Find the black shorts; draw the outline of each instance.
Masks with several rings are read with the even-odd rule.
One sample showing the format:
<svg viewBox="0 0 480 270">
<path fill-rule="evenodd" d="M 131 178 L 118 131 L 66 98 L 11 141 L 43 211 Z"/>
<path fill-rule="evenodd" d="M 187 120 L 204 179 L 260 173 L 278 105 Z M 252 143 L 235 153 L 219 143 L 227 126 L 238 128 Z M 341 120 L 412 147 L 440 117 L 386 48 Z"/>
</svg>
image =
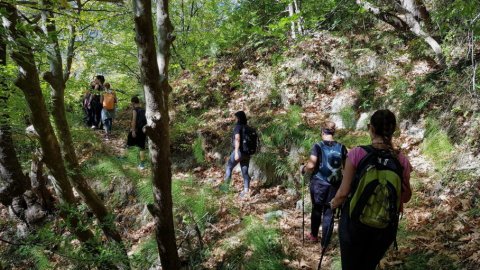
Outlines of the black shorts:
<svg viewBox="0 0 480 270">
<path fill-rule="evenodd" d="M 132 137 L 132 133 L 130 132 L 128 133 L 127 142 L 127 146 L 136 146 L 140 148 L 141 149 L 145 149 L 146 141 L 146 135 L 141 131 L 137 131 L 136 133 L 136 137 L 134 138 Z"/>
</svg>

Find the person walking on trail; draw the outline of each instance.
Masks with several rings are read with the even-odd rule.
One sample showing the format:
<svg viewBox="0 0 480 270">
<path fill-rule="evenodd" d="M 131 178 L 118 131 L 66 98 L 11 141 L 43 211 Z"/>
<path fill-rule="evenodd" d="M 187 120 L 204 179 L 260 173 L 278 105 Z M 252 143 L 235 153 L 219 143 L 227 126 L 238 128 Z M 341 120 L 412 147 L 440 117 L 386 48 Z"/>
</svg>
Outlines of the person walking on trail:
<svg viewBox="0 0 480 270">
<path fill-rule="evenodd" d="M 85 114 L 84 121 L 87 127 L 91 127 L 93 124 L 94 120 L 93 111 L 91 105 L 91 100 L 92 92 L 91 92 L 94 88 L 94 83 L 92 80 L 89 87 L 83 96 L 82 103 L 82 107 L 84 111 Z"/>
<path fill-rule="evenodd" d="M 322 241 L 326 241 L 329 226 L 333 218 L 333 212 L 328 204 L 335 194 L 342 180 L 342 170 L 345 162 L 347 151 L 346 147 L 342 144 L 335 141 L 334 138 L 336 127 L 335 123 L 327 121 L 322 124 L 322 141 L 314 144 L 311 151 L 310 157 L 307 164 L 301 167 L 302 174 L 308 173 L 312 173 L 310 184 L 310 192 L 312 204 L 311 223 L 311 231 L 307 238 L 314 243 L 319 241 L 318 237 L 320 225 L 322 225 Z"/>
<path fill-rule="evenodd" d="M 92 114 L 93 122 L 91 128 L 94 129 L 101 129 L 102 125 L 102 121 L 101 117 L 102 113 L 102 107 L 101 98 L 104 88 L 103 83 L 104 85 L 105 80 L 104 76 L 100 75 L 96 75 L 94 79 L 92 86 L 92 93 L 90 97 L 90 105 L 92 110 Z"/>
<path fill-rule="evenodd" d="M 131 126 L 130 131 L 127 138 L 127 146 L 134 146 L 140 149 L 139 157 L 140 155 L 140 162 L 138 168 L 141 170 L 145 169 L 145 155 L 146 135 L 144 132 L 144 128 L 147 123 L 145 113 L 145 109 L 141 106 L 139 98 L 135 96 L 131 98 L 132 113 Z"/>
<path fill-rule="evenodd" d="M 235 166 L 240 163 L 243 180 L 244 185 L 243 190 L 240 194 L 240 197 L 243 198 L 249 195 L 250 177 L 248 173 L 250 158 L 250 154 L 241 151 L 242 137 L 241 139 L 243 130 L 247 127 L 247 119 L 246 115 L 244 111 L 238 111 L 235 113 L 236 121 L 237 121 L 233 130 L 232 139 L 232 147 L 233 149 L 229 158 L 226 166 L 226 170 L 224 182 L 224 188 L 226 189 L 232 179 L 232 172 Z"/>
<path fill-rule="evenodd" d="M 399 215 L 402 210 L 403 204 L 410 200 L 412 193 L 409 180 L 412 168 L 407 158 L 393 146 L 392 137 L 396 128 L 396 117 L 390 110 L 378 110 L 371 117 L 368 127 L 372 145 L 357 147 L 349 151 L 344 172 L 344 178 L 338 191 L 330 203 L 333 209 L 343 205 L 339 229 L 342 270 L 359 269 L 372 270 L 376 268 L 388 248 L 395 242 L 399 219 Z"/>
<path fill-rule="evenodd" d="M 113 121 L 114 116 L 117 102 L 117 98 L 115 92 L 110 88 L 110 84 L 109 83 L 105 83 L 104 85 L 105 89 L 100 101 L 102 105 L 101 120 L 102 118 L 103 125 L 105 132 L 105 140 L 109 140 L 110 139 Z"/>
</svg>

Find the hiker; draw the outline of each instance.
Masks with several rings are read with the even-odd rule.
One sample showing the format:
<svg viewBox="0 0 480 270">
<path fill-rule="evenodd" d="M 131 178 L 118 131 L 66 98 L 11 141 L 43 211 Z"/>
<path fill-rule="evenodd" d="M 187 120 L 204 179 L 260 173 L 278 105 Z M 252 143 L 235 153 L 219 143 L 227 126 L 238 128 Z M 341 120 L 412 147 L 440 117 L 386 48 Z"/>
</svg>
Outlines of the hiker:
<svg viewBox="0 0 480 270">
<path fill-rule="evenodd" d="M 145 113 L 145 109 L 141 106 L 139 98 L 135 96 L 131 98 L 132 114 L 131 126 L 130 131 L 127 138 L 127 146 L 137 146 L 140 150 L 140 162 L 138 168 L 141 170 L 145 169 L 145 155 L 146 135 L 143 129 L 147 123 Z"/>
<path fill-rule="evenodd" d="M 322 225 L 322 246 L 327 237 L 329 225 L 333 218 L 333 212 L 328 203 L 334 196 L 342 180 L 342 170 L 345 163 L 347 152 L 346 147 L 342 144 L 335 141 L 334 138 L 336 127 L 335 122 L 327 121 L 322 124 L 321 131 L 322 141 L 314 144 L 312 148 L 307 165 L 301 167 L 302 174 L 308 173 L 312 173 L 310 184 L 310 192 L 312 204 L 311 223 L 311 231 L 307 238 L 313 242 L 318 242 L 318 236 L 320 225 Z"/>
<path fill-rule="evenodd" d="M 244 111 L 238 111 L 235 113 L 236 121 L 231 140 L 233 150 L 228 160 L 226 167 L 226 171 L 224 184 L 228 187 L 231 180 L 233 168 L 239 163 L 240 163 L 244 186 L 243 190 L 240 194 L 240 197 L 243 198 L 249 195 L 250 177 L 248 173 L 250 157 L 250 155 L 241 150 L 241 137 L 243 129 L 247 126 L 247 119 L 246 115 Z"/>
<path fill-rule="evenodd" d="M 103 82 L 104 84 L 105 80 L 104 76 L 100 75 L 96 75 L 93 82 L 92 87 L 92 93 L 90 99 L 90 104 L 92 111 L 92 124 L 91 128 L 94 129 L 101 129 L 102 127 L 102 122 L 101 118 L 102 110 L 101 96 L 104 89 Z"/>
<path fill-rule="evenodd" d="M 93 124 L 94 120 L 93 111 L 90 102 L 91 102 L 91 98 L 92 92 L 90 91 L 94 89 L 94 83 L 92 80 L 89 87 L 83 96 L 82 103 L 82 107 L 84 111 L 85 114 L 84 121 L 87 126 L 87 127 L 91 127 Z"/>
<path fill-rule="evenodd" d="M 402 210 L 402 205 L 410 200 L 412 194 L 409 181 L 412 168 L 407 158 L 393 146 L 392 137 L 396 128 L 396 117 L 390 110 L 378 110 L 371 117 L 368 127 L 372 145 L 357 147 L 349 151 L 344 172 L 344 178 L 337 193 L 330 203 L 333 209 L 343 205 L 339 229 L 342 270 L 359 269 L 372 270 L 376 268 L 386 251 L 395 240 L 398 227 L 399 214 Z"/>
<path fill-rule="evenodd" d="M 110 88 L 110 84 L 105 82 L 104 87 L 105 89 L 103 94 L 101 97 L 101 102 L 103 109 L 102 107 L 101 117 L 103 124 L 105 132 L 105 140 L 109 140 L 110 138 L 112 128 L 113 118 L 114 117 L 117 100 L 117 98 L 115 92 Z"/>
</svg>

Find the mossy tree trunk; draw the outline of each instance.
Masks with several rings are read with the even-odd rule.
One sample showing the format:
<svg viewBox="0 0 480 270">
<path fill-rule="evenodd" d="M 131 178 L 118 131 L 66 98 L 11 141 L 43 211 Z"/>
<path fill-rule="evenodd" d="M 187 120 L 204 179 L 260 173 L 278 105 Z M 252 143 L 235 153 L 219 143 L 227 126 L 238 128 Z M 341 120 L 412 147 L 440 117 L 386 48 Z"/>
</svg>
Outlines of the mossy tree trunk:
<svg viewBox="0 0 480 270">
<path fill-rule="evenodd" d="M 168 14 L 168 0 L 157 0 L 157 19 L 156 23 L 158 34 L 158 50 L 156 51 L 153 26 L 151 0 L 133 0 L 133 6 L 137 47 L 142 83 L 145 94 L 147 125 L 146 132 L 150 142 L 149 147 L 152 164 L 152 174 L 154 190 L 154 204 L 147 206 L 154 218 L 156 230 L 156 236 L 162 269 L 180 269 L 180 263 L 177 251 L 173 219 L 171 186 L 172 178 L 171 171 L 168 102 L 168 96 L 171 90 L 168 80 L 168 63 L 170 55 L 170 47 L 173 40 L 172 34 L 173 29 Z"/>
</svg>

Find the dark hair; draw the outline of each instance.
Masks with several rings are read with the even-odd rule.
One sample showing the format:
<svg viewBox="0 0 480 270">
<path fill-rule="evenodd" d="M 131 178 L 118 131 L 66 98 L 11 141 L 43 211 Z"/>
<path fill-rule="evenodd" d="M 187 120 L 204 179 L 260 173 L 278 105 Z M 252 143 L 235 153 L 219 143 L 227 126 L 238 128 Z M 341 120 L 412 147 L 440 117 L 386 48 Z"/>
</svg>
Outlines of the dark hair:
<svg viewBox="0 0 480 270">
<path fill-rule="evenodd" d="M 105 77 L 102 75 L 96 75 L 95 78 L 97 78 L 103 85 L 105 81 Z"/>
<path fill-rule="evenodd" d="M 246 115 L 244 111 L 237 111 L 235 114 L 235 115 L 237 119 L 237 124 L 244 125 L 248 124 L 247 123 L 247 119 Z"/>
<path fill-rule="evenodd" d="M 131 98 L 131 102 L 136 104 L 140 103 L 140 101 L 138 97 L 139 96 L 134 96 Z"/>
<path fill-rule="evenodd" d="M 393 112 L 387 109 L 382 110 L 378 110 L 372 115 L 370 119 L 370 123 L 373 127 L 375 131 L 375 134 L 382 137 L 383 141 L 393 152 L 398 152 L 394 148 L 392 141 L 392 138 L 396 128 L 396 118 Z"/>
<path fill-rule="evenodd" d="M 336 130 L 336 124 L 334 122 L 330 121 L 326 121 L 321 124 L 322 132 L 328 135 L 334 135 Z"/>
</svg>

